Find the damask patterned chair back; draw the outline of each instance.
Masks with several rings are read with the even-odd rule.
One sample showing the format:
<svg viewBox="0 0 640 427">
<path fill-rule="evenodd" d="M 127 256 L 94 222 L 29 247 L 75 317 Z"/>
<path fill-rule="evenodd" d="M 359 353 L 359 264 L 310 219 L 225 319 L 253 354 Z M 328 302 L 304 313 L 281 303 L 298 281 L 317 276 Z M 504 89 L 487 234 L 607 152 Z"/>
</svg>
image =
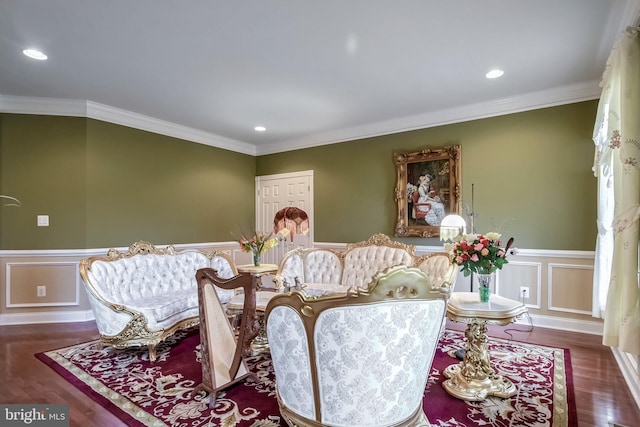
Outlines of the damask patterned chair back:
<svg viewBox="0 0 640 427">
<path fill-rule="evenodd" d="M 266 310 L 267 332 L 276 379 L 277 396 L 281 414 L 290 425 L 305 426 L 402 426 L 429 425 L 422 407 L 424 392 L 437 345 L 440 328 L 445 314 L 446 293 L 432 287 L 428 277 L 416 267 L 396 266 L 376 275 L 368 289 L 345 294 L 311 297 L 299 291 L 277 295 L 269 303 Z"/>
</svg>

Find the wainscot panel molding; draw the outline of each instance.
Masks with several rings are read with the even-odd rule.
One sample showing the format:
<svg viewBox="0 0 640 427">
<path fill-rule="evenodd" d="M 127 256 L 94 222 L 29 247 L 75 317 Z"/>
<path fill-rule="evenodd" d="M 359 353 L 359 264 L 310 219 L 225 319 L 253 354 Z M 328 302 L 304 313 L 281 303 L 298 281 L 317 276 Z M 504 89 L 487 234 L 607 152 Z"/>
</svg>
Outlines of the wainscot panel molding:
<svg viewBox="0 0 640 427">
<path fill-rule="evenodd" d="M 507 265 L 502 270 L 497 273 L 497 293 L 510 299 L 521 300 L 525 303 L 529 310 L 534 309 L 542 309 L 542 291 L 542 262 L 530 261 L 519 261 L 511 259 Z M 520 291 L 523 286 L 529 289 L 529 299 L 523 299 Z M 503 286 L 499 286 L 502 282 Z"/>
<path fill-rule="evenodd" d="M 534 326 L 601 335 L 603 330 L 603 320 L 591 316 L 593 270 L 595 251 L 528 249 L 519 248 L 516 254 L 508 256 L 509 263 L 496 273 L 496 292 L 502 296 L 521 301 L 520 288 L 529 287 L 529 298 L 523 301 L 529 310 L 530 318 Z M 460 272 L 456 278 L 455 291 L 472 291 L 472 286 L 472 277 L 464 277 Z M 424 246 L 416 245 L 416 254 L 421 255 L 444 251 L 442 246 Z M 314 246 L 326 249 L 346 250 L 346 243 L 316 242 Z M 528 319 L 518 321 L 527 323 Z M 475 284 L 473 290 L 477 291 Z"/>
<path fill-rule="evenodd" d="M 501 295 L 514 299 L 518 298 L 521 286 L 529 287 L 530 298 L 525 302 L 529 310 L 528 315 L 518 320 L 511 331 L 517 340 L 516 328 L 540 327 L 599 335 L 603 333 L 603 320 L 592 317 L 588 309 L 591 305 L 591 291 L 595 253 L 591 251 L 576 251 L 519 249 L 516 255 L 509 256 L 509 263 L 497 274 L 496 291 Z M 92 256 L 106 255 L 108 248 L 61 250 L 5 250 L 0 252 L 0 295 L 7 295 L 4 304 L 0 304 L 0 325 L 36 324 L 93 321 L 94 317 L 89 305 L 80 277 L 78 268 L 80 260 Z M 52 267 L 74 268 L 73 279 L 69 279 L 66 285 L 71 292 L 79 292 L 77 305 L 64 307 L 56 306 L 9 306 L 11 293 L 11 270 L 18 268 L 28 269 L 31 265 L 35 268 Z M 211 248 L 229 253 L 237 265 L 252 263 L 251 255 L 241 251 L 236 241 L 173 245 L 178 250 Z M 640 403 L 640 382 L 638 374 L 638 362 L 636 358 L 612 348 L 614 354 L 636 401 Z M 471 279 L 459 273 L 455 287 L 455 291 L 470 291 Z M 346 249 L 347 243 L 316 242 L 313 246 L 326 249 Z M 441 246 L 416 246 L 416 253 L 420 255 L 444 251 Z M 119 247 L 118 251 L 126 251 L 129 247 Z M 165 247 L 169 244 L 154 244 L 158 247 Z"/>
<path fill-rule="evenodd" d="M 80 282 L 78 272 L 79 266 L 78 262 L 8 262 L 6 266 L 6 302 L 5 307 L 9 308 L 16 307 L 43 307 L 66 306 L 79 306 Z M 38 295 L 38 289 L 41 285 L 45 291 L 44 295 Z"/>
<path fill-rule="evenodd" d="M 0 325 L 77 322 L 92 321 L 94 319 L 79 272 L 79 264 L 83 259 L 93 256 L 105 256 L 110 248 L 93 248 L 87 249 L 53 250 L 0 250 L 0 295 L 5 295 L 5 300 L 0 303 Z M 240 252 L 238 242 L 219 242 L 184 244 L 173 245 L 176 250 L 195 249 L 214 249 L 229 253 L 237 264 L 246 264 L 251 262 L 251 254 Z M 46 285 L 47 297 L 36 297 L 38 285 Z M 114 248 L 121 252 L 128 251 L 128 246 Z M 157 248 L 164 248 L 170 244 L 154 244 Z"/>
<path fill-rule="evenodd" d="M 592 315 L 592 295 L 586 295 L 592 291 L 593 275 L 594 268 L 593 265 L 586 265 L 559 263 L 548 263 L 548 306 L 549 310 L 588 315 Z"/>
<path fill-rule="evenodd" d="M 591 283 L 593 274 L 594 252 L 528 249 L 519 249 L 516 255 L 509 256 L 509 262 L 496 276 L 496 292 L 508 298 L 520 299 L 520 287 L 529 287 L 529 297 L 525 302 L 535 326 L 597 334 L 602 334 L 602 320 L 592 317 L 588 309 L 591 305 Z M 56 250 L 0 250 L 0 276 L 3 280 L 0 293 L 6 295 L 11 288 L 11 282 L 7 272 L 14 266 L 40 268 L 44 265 L 73 265 L 75 280 L 69 280 L 66 286 L 71 289 L 81 288 L 76 310 L 65 307 L 40 307 L 36 306 L 6 307 L 9 297 L 0 307 L 0 324 L 31 323 L 55 321 L 62 322 L 92 319 L 90 308 L 78 271 L 78 263 L 84 258 L 107 254 L 108 248 Z M 236 241 L 173 245 L 177 250 L 211 248 L 229 253 L 237 265 L 251 264 L 251 255 L 241 251 Z M 456 291 L 471 291 L 471 277 L 464 277 L 460 272 L 455 287 Z M 331 242 L 315 242 L 314 247 L 345 250 L 347 243 Z M 418 246 L 415 252 L 420 255 L 444 251 L 441 246 Z M 126 251 L 129 247 L 118 247 L 118 251 Z M 169 244 L 154 244 L 158 247 L 164 247 Z"/>
<path fill-rule="evenodd" d="M 534 326 L 602 335 L 603 323 L 602 319 L 591 317 L 593 269 L 595 255 L 594 251 L 578 251 L 519 249 L 516 254 L 508 256 L 509 263 L 496 273 L 496 293 L 508 298 L 522 301 L 527 307 Z M 455 291 L 477 291 L 477 287 L 472 285 L 472 277 L 464 277 L 460 272 L 455 287 Z M 440 247 L 421 248 L 424 252 L 441 251 Z M 529 289 L 529 298 L 523 298 L 521 291 L 523 287 Z"/>
</svg>

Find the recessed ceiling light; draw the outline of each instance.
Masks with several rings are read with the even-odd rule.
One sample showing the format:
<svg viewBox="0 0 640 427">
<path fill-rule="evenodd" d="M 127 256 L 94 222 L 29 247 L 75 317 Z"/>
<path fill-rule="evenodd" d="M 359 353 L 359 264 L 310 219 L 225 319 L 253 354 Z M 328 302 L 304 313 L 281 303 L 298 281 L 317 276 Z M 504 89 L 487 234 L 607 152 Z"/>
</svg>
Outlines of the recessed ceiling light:
<svg viewBox="0 0 640 427">
<path fill-rule="evenodd" d="M 48 59 L 48 56 L 42 52 L 38 50 L 34 49 L 23 49 L 23 54 L 33 59 L 41 60 L 45 60 Z"/>
<path fill-rule="evenodd" d="M 501 77 L 504 73 L 504 71 L 499 69 L 493 69 L 485 74 L 485 77 L 491 79 Z"/>
<path fill-rule="evenodd" d="M 254 129 L 255 131 L 262 132 L 266 131 L 266 128 L 263 126 L 256 126 Z"/>
</svg>

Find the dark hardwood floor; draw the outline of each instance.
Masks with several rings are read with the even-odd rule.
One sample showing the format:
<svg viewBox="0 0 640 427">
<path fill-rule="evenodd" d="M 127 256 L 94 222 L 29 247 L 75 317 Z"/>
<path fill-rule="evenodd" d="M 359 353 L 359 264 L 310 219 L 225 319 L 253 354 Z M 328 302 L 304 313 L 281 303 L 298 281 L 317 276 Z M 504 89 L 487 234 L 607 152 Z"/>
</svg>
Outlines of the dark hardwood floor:
<svg viewBox="0 0 640 427">
<path fill-rule="evenodd" d="M 70 404 L 71 426 L 120 426 L 125 425 L 106 410 L 91 400 L 47 366 L 34 357 L 35 353 L 96 339 L 98 335 L 94 322 L 79 323 L 0 326 L 0 403 L 32 403 L 36 404 L 65 403 Z M 578 416 L 578 425 L 582 427 L 608 427 L 610 422 L 632 427 L 640 426 L 640 409 L 635 403 L 609 348 L 601 345 L 601 337 L 597 336 L 535 327 L 531 332 L 511 332 L 514 340 L 570 349 L 573 369 L 574 385 Z M 490 327 L 490 335 L 509 339 L 504 330 L 527 330 L 527 325 L 513 325 L 509 327 Z M 449 323 L 448 327 L 461 330 L 463 325 Z"/>
</svg>

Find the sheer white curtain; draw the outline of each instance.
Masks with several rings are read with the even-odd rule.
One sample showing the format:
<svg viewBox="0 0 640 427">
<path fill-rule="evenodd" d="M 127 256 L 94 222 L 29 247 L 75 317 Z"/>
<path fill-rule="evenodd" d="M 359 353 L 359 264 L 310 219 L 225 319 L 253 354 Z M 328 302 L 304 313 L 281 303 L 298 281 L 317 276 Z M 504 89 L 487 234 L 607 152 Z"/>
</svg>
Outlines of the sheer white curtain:
<svg viewBox="0 0 640 427">
<path fill-rule="evenodd" d="M 606 66 L 601 85 L 603 89 L 599 104 L 593 138 L 596 147 L 593 171 L 598 178 L 598 235 L 594 276 L 594 315 L 604 317 L 603 344 L 618 347 L 623 351 L 633 354 L 640 354 L 640 288 L 638 276 L 638 246 L 640 226 L 640 38 L 637 29 L 628 29 L 612 51 Z"/>
</svg>

